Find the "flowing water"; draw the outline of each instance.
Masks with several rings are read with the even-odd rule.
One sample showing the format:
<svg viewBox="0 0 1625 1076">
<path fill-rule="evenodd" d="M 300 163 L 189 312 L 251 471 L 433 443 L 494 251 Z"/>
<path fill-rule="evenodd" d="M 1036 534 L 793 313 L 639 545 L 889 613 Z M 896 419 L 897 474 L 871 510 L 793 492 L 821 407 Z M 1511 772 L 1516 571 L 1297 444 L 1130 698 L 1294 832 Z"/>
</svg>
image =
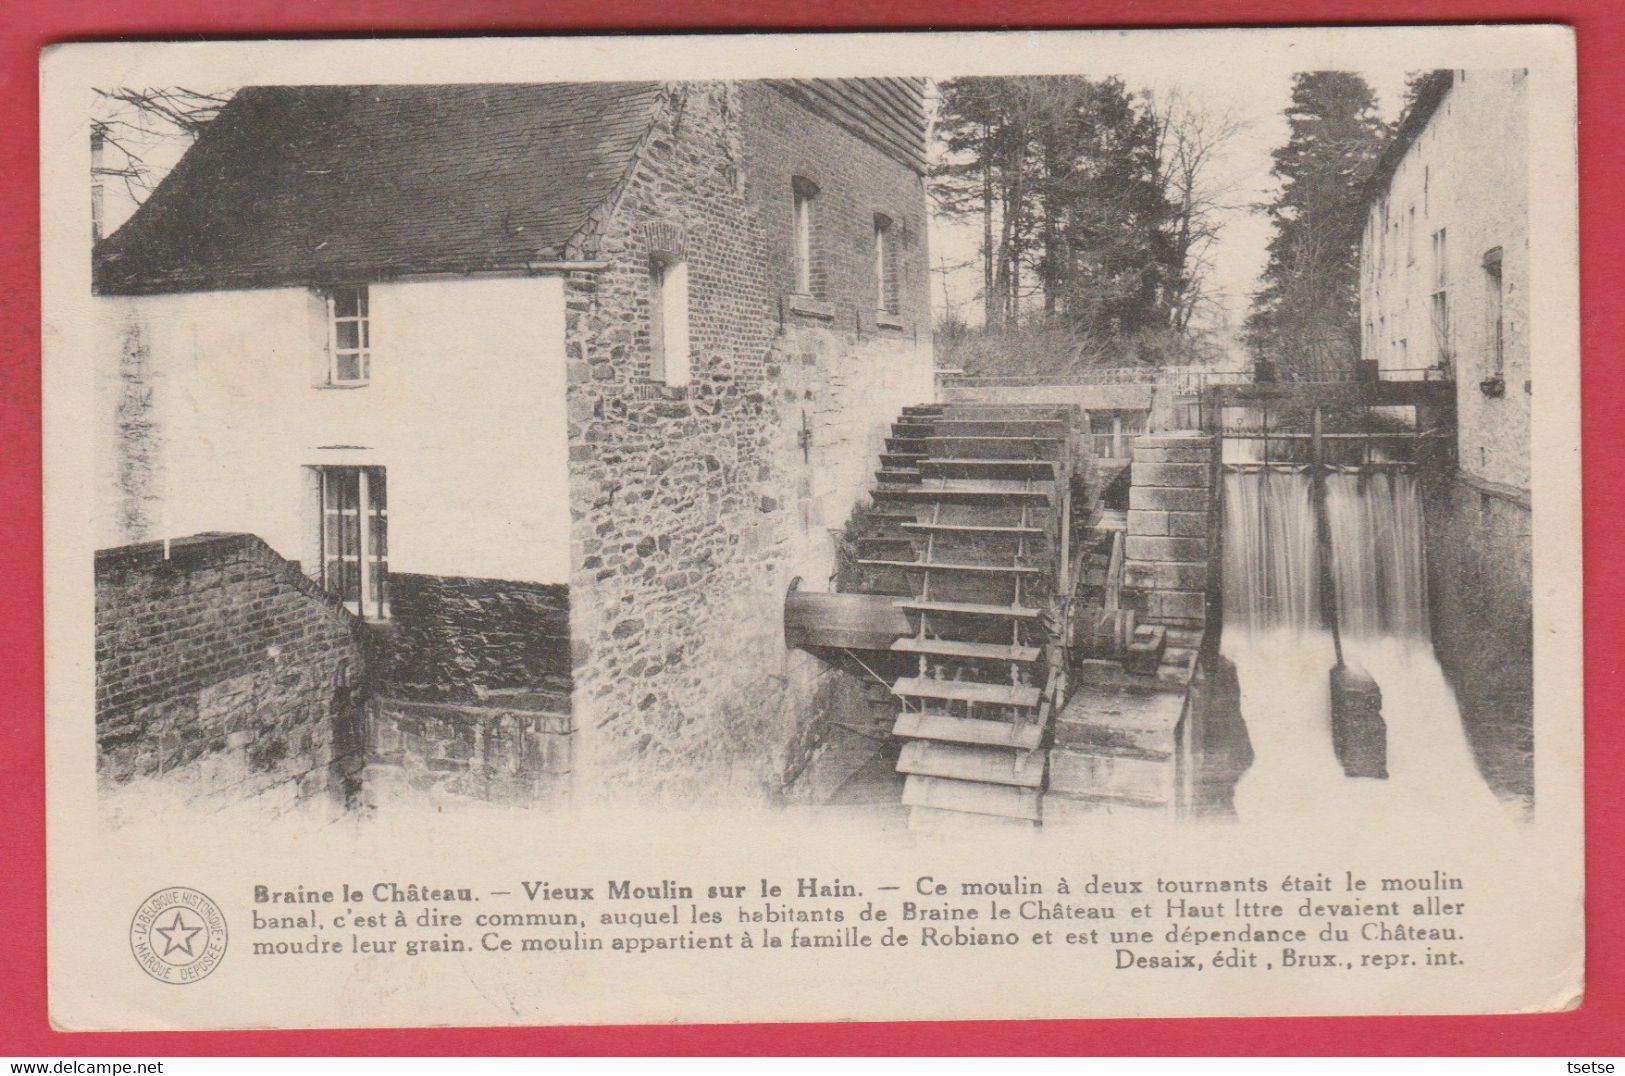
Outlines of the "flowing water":
<svg viewBox="0 0 1625 1076">
<path fill-rule="evenodd" d="M 1386 818 L 1411 810 L 1461 818 L 1502 812 L 1471 757 L 1453 693 L 1434 655 L 1429 634 L 1420 496 L 1415 475 L 1382 472 L 1326 476 L 1326 511 L 1340 636 L 1345 660 L 1366 670 L 1381 688 L 1388 752 L 1388 780 L 1346 778 L 1332 750 L 1329 674 L 1336 661 L 1332 635 L 1324 623 L 1320 599 L 1320 563 L 1311 479 L 1307 473 L 1268 469 L 1224 476 L 1224 625 L 1221 652 L 1236 665 L 1243 716 L 1255 761 L 1237 783 L 1233 804 L 1240 818 L 1290 818 L 1308 812 L 1333 819 Z"/>
</svg>

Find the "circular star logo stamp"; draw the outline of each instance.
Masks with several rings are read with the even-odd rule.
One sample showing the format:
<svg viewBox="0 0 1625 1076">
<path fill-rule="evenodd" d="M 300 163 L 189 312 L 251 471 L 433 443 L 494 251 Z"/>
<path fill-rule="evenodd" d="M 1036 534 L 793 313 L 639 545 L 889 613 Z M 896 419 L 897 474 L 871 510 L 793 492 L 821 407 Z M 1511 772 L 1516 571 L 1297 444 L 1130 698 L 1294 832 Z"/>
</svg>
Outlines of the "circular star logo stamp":
<svg viewBox="0 0 1625 1076">
<path fill-rule="evenodd" d="M 176 984 L 195 982 L 211 973 L 224 956 L 227 944 L 226 922 L 220 908 L 205 894 L 187 887 L 170 887 L 154 893 L 141 904 L 133 917 L 130 930 L 130 944 L 136 960 L 148 974 L 162 982 Z"/>
</svg>

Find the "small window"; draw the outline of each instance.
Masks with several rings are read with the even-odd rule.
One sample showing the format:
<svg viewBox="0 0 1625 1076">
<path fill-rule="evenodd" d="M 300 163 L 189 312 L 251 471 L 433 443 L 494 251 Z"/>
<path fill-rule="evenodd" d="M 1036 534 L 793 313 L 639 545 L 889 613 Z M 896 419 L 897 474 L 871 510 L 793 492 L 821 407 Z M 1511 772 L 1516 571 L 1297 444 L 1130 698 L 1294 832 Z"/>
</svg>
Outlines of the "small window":
<svg viewBox="0 0 1625 1076">
<path fill-rule="evenodd" d="M 814 203 L 817 197 L 818 189 L 816 185 L 799 176 L 792 180 L 793 205 L 794 289 L 798 294 L 815 295 L 814 258 Z"/>
<path fill-rule="evenodd" d="M 329 349 L 328 383 L 334 385 L 364 385 L 370 380 L 370 334 L 368 290 L 366 286 L 346 286 L 331 290 L 327 297 L 329 329 Z"/>
<path fill-rule="evenodd" d="M 875 277 L 877 290 L 876 309 L 883 312 L 897 314 L 899 307 L 899 293 L 894 221 L 884 214 L 876 214 L 874 221 Z"/>
<path fill-rule="evenodd" d="M 351 612 L 368 619 L 388 618 L 388 521 L 385 470 L 380 467 L 321 467 L 319 473 L 321 582 L 324 588 L 341 598 Z"/>
<path fill-rule="evenodd" d="M 691 363 L 689 329 L 688 267 L 686 261 L 656 256 L 650 261 L 651 379 L 673 387 L 687 386 L 691 379 Z"/>
<path fill-rule="evenodd" d="M 1448 267 L 1447 246 L 1447 230 L 1442 228 L 1433 233 L 1432 240 L 1433 272 L 1433 284 L 1434 290 L 1444 290 L 1447 286 Z"/>
<path fill-rule="evenodd" d="M 1445 229 L 1439 229 L 1432 235 L 1433 289 L 1431 297 L 1431 317 L 1435 346 L 1435 366 L 1446 371 L 1451 368 L 1452 358 L 1450 312 L 1448 297 L 1448 283 L 1447 234 Z"/>
<path fill-rule="evenodd" d="M 1498 376 L 1504 374 L 1504 292 L 1502 268 L 1502 248 L 1495 247 L 1485 253 L 1482 263 L 1485 275 L 1487 299 L 1486 310 L 1488 342 L 1493 373 Z"/>
</svg>

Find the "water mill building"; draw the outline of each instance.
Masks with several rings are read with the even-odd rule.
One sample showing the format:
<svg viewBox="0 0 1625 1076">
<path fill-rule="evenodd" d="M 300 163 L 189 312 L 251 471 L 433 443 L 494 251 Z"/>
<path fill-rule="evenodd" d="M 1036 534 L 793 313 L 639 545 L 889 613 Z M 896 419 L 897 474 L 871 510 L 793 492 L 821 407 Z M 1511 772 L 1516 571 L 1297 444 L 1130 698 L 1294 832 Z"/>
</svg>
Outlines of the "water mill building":
<svg viewBox="0 0 1625 1076">
<path fill-rule="evenodd" d="M 328 800 L 383 810 L 399 802 L 860 802 L 917 829 L 1236 815 L 1268 789 L 1278 807 L 1429 782 L 1433 744 L 1462 739 L 1466 783 L 1529 798 L 1526 239 L 1515 199 L 1478 190 L 1516 187 L 1521 142 L 1507 142 L 1497 178 L 1480 130 L 1515 78 L 1434 74 L 1372 183 L 1361 280 L 1366 361 L 1352 380 L 1272 384 L 1206 368 L 1092 370 L 1053 385 L 933 369 L 926 253 L 926 85 L 915 79 L 384 87 L 259 87 L 242 90 L 131 220 L 97 246 L 97 717 L 100 777 L 108 793 L 158 782 L 200 802 Z M 1298 715 L 1242 712 L 1264 642 L 1285 633 L 1312 659 Z M 1382 664 L 1391 642 L 1450 680 L 1425 697 Z M 1489 646 L 1474 628 L 1490 617 L 1513 626 Z"/>
<path fill-rule="evenodd" d="M 375 789 L 546 801 L 584 788 L 761 794 L 793 777 L 843 679 L 783 642 L 782 599 L 793 578 L 827 586 L 841 533 L 868 484 L 891 417 L 932 394 L 925 235 L 925 109 L 920 79 L 242 89 L 129 222 L 96 247 L 95 281 L 103 333 L 98 369 L 98 738 L 104 783 L 155 777 L 292 798 L 329 786 L 334 769 Z"/>
</svg>

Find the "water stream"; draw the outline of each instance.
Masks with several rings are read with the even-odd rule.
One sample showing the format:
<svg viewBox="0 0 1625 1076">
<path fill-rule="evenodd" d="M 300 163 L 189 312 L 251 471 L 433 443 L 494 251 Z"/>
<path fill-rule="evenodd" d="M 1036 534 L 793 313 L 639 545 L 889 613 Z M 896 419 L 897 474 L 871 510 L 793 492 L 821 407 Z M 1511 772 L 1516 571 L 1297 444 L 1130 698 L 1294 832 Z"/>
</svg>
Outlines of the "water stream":
<svg viewBox="0 0 1625 1076">
<path fill-rule="evenodd" d="M 1239 818 L 1283 818 L 1306 812 L 1339 819 L 1384 818 L 1412 810 L 1458 817 L 1504 813 L 1475 767 L 1454 695 L 1434 655 L 1429 634 L 1420 494 L 1415 476 L 1401 473 L 1333 474 L 1326 479 L 1326 508 L 1340 637 L 1346 662 L 1363 667 L 1380 685 L 1387 732 L 1388 780 L 1348 778 L 1332 751 L 1328 675 L 1337 658 L 1321 609 L 1319 559 L 1311 478 L 1306 472 L 1267 470 L 1226 474 L 1224 481 L 1224 624 L 1221 651 L 1236 667 L 1244 720 L 1255 760 L 1235 786 L 1234 805 Z"/>
</svg>

